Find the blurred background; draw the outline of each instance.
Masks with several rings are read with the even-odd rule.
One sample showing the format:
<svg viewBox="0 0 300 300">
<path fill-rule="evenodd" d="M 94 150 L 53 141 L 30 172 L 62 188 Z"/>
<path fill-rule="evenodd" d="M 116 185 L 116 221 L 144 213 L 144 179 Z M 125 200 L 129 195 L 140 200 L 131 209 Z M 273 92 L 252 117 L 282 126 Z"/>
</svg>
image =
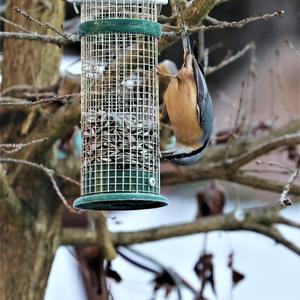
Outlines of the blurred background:
<svg viewBox="0 0 300 300">
<path fill-rule="evenodd" d="M 140 245 L 133 248 L 154 259 L 154 262 L 123 249 L 125 253 L 142 264 L 158 270 L 160 264 L 175 271 L 198 290 L 202 284 L 193 269 L 204 249 L 213 256 L 215 292 L 208 283 L 203 294 L 209 299 L 229 300 L 233 299 L 240 300 L 264 299 L 283 300 L 300 300 L 300 260 L 296 255 L 268 238 L 253 233 L 239 232 L 215 232 L 204 235 L 200 234 Z M 300 2 L 296 0 L 242 0 L 231 0 L 219 5 L 209 15 L 219 20 L 233 21 L 252 16 L 284 10 L 284 16 L 250 24 L 240 29 L 228 29 L 205 32 L 205 47 L 211 49 L 208 62 L 210 67 L 216 65 L 225 57 L 240 50 L 251 41 L 256 43 L 256 77 L 253 83 L 252 97 L 255 122 L 265 121 L 276 122 L 277 126 L 292 118 L 300 118 L 300 59 L 290 45 L 300 48 Z M 108 213 L 108 223 L 110 230 L 115 231 L 144 229 L 155 226 L 191 221 L 195 219 L 198 209 L 196 196 L 209 182 L 195 182 L 195 183 L 162 188 L 162 194 L 168 197 L 170 205 L 156 210 Z M 250 66 L 251 57 L 249 53 L 240 59 L 207 77 L 208 84 L 215 106 L 215 131 L 232 127 L 241 91 L 242 82 L 247 78 Z M 53 264 L 46 294 L 46 300 L 88 300 L 88 292 L 74 249 L 70 247 L 59 247 Z M 112 262 L 112 267 L 122 279 L 117 284 L 116 277 L 108 282 L 114 299 L 121 300 L 137 300 L 164 299 L 169 286 L 156 280 L 160 288 L 154 297 L 155 275 L 131 264 L 120 256 Z M 234 210 L 240 204 L 242 208 L 261 205 L 276 201 L 279 195 L 251 189 L 228 183 L 217 183 L 222 185 L 226 196 L 225 213 Z M 80 74 L 80 45 L 76 44 L 66 47 L 61 67 L 63 73 Z M 182 47 L 180 42 L 161 53 L 160 60 L 168 59 L 174 61 L 180 68 L 182 61 Z M 72 4 L 67 4 L 65 27 L 72 32 L 76 30 L 75 12 Z M 87 220 L 80 217 L 75 217 L 65 212 L 64 226 L 87 226 Z M 279 227 L 283 234 L 300 247 L 300 230 Z M 240 273 L 240 281 L 234 286 L 228 266 L 228 257 L 234 252 L 234 268 Z M 300 205 L 295 205 L 283 212 L 289 218 L 300 221 Z M 182 296 L 184 300 L 193 300 L 194 296 L 188 288 L 182 288 Z M 169 294 L 169 300 L 179 299 L 176 290 L 172 289 Z M 271 159 L 289 164 L 283 156 L 277 155 Z M 166 5 L 161 12 L 165 15 L 169 15 L 171 9 Z M 58 159 L 65 159 L 67 153 L 59 152 Z M 173 167 L 165 163 L 162 167 L 162 172 Z M 75 135 L 75 141 L 79 153 L 79 135 Z M 194 34 L 192 38 L 197 40 L 198 36 Z M 1 9 L 6 1 L 1 1 Z"/>
</svg>

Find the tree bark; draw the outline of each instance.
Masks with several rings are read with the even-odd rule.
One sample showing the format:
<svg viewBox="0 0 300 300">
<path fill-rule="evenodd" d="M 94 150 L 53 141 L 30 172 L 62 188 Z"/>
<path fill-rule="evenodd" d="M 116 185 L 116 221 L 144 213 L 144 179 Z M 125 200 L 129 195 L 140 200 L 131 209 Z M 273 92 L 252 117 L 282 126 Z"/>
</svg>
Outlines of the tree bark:
<svg viewBox="0 0 300 300">
<path fill-rule="evenodd" d="M 0 214 L 1 221 L 0 228 L 0 271 L 1 275 L 0 284 L 0 299 L 13 300 L 17 299 L 24 300 L 38 300 L 43 299 L 50 269 L 53 257 L 58 246 L 58 238 L 60 230 L 61 220 L 61 209 L 58 209 L 54 215 L 48 215 L 47 212 L 40 212 L 36 218 L 31 217 L 26 213 L 26 220 L 20 218 L 16 219 L 14 223 L 8 221 L 3 214 Z"/>
<path fill-rule="evenodd" d="M 39 86 L 39 87 L 51 85 L 57 81 L 59 77 L 59 68 L 61 57 L 62 49 L 55 45 L 47 44 L 39 42 L 32 42 L 23 40 L 5 39 L 3 46 L 3 59 L 4 61 L 2 89 L 15 85 L 19 85 L 23 84 Z M 15 12 L 15 7 L 19 7 L 32 15 L 36 19 L 42 22 L 49 23 L 59 31 L 64 18 L 64 3 L 60 0 L 33 0 L 29 1 L 9 0 L 7 4 L 6 18 L 13 22 L 21 25 L 30 31 L 37 32 L 43 34 L 58 36 L 56 34 L 30 21 L 23 16 Z M 5 24 L 5 31 L 17 31 L 13 26 Z"/>
<path fill-rule="evenodd" d="M 18 299 L 25 300 L 43 299 L 51 264 L 58 244 L 61 227 L 62 208 L 48 177 L 39 170 L 24 169 L 21 175 L 13 176 L 17 168 L 13 166 L 5 170 L 1 168 L 0 184 L 10 184 L 11 188 L 0 189 L 0 201 L 8 197 L 15 197 L 14 206 L 10 205 L 13 201 L 6 201 L 7 205 L 1 207 L 0 218 L 0 299 L 13 300 Z M 38 42 L 8 39 L 3 42 L 3 89 L 16 85 L 32 85 L 38 87 L 45 87 L 57 82 L 59 75 L 59 67 L 62 53 L 62 49 L 57 46 Z M 6 18 L 32 31 L 52 35 L 53 33 L 33 23 L 13 10 L 17 6 L 28 12 L 35 18 L 42 22 L 49 23 L 59 30 L 64 18 L 64 2 L 60 0 L 39 0 L 25 1 L 9 0 L 7 4 Z M 18 143 L 21 139 L 20 127 L 28 115 L 20 112 L 11 112 L 7 119 L 1 119 L 1 142 L 13 141 Z M 46 163 L 49 156 L 46 152 L 34 158 L 37 163 Z M 10 26 L 6 26 L 5 31 L 16 31 Z M 18 213 L 11 213 L 17 207 Z"/>
</svg>

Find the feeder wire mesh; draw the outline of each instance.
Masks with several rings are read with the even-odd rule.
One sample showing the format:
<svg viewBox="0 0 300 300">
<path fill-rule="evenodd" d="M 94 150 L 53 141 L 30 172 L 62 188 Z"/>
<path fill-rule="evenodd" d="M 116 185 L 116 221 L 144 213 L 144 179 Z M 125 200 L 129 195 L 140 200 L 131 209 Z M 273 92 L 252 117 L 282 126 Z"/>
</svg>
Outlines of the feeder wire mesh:
<svg viewBox="0 0 300 300">
<path fill-rule="evenodd" d="M 126 32 L 122 30 L 108 30 L 98 33 L 83 35 L 81 41 L 82 70 L 81 81 L 81 95 L 82 99 L 81 110 L 82 148 L 81 175 L 81 192 L 83 196 L 94 195 L 93 199 L 106 195 L 110 202 L 98 203 L 93 206 L 89 205 L 88 209 L 129 209 L 155 207 L 165 205 L 166 199 L 160 195 L 159 128 L 158 79 L 155 70 L 158 63 L 158 39 L 155 35 L 132 32 Z M 136 20 L 151 21 L 150 25 L 157 21 L 157 2 L 153 0 L 124 0 L 118 1 L 114 0 L 98 1 L 84 0 L 82 7 L 82 24 L 88 24 L 92 21 L 103 20 Z M 137 202 L 146 198 L 153 196 L 154 201 Z"/>
</svg>

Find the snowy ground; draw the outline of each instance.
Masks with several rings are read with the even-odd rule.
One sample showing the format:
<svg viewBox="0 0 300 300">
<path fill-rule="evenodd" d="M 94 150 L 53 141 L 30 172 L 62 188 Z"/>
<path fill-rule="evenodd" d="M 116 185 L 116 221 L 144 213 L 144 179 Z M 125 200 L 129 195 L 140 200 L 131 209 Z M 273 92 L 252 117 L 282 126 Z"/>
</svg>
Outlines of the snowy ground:
<svg viewBox="0 0 300 300">
<path fill-rule="evenodd" d="M 231 299 L 242 300 L 280 300 L 284 299 L 293 300 L 300 300 L 300 259 L 296 255 L 280 245 L 277 245 L 270 239 L 254 233 L 242 232 L 227 233 L 221 232 L 209 233 L 208 240 L 208 250 L 214 253 L 214 257 L 216 277 L 217 298 L 208 287 L 205 295 L 210 299 L 227 300 Z M 157 259 L 178 272 L 196 287 L 200 287 L 199 281 L 192 270 L 202 248 L 204 237 L 203 233 L 191 236 L 178 238 L 136 246 L 136 248 Z M 190 221 L 194 218 L 196 207 L 193 198 L 193 192 L 189 192 L 189 197 L 183 200 L 181 193 L 176 191 L 176 196 L 170 197 L 170 205 L 164 208 L 145 211 L 122 212 L 113 214 L 122 223 L 118 225 L 111 221 L 110 230 L 132 230 L 173 223 Z M 52 268 L 45 300 L 85 300 L 80 275 L 76 261 L 72 255 L 72 250 L 62 246 L 58 251 Z M 121 258 L 117 258 L 113 263 L 113 268 L 119 272 L 124 280 L 119 284 L 111 283 L 111 287 L 116 300 L 151 300 L 152 288 L 151 281 L 154 276 L 129 264 Z M 239 283 L 231 295 L 230 289 L 231 285 L 227 264 L 227 256 L 233 250 L 235 254 L 235 268 L 246 275 L 245 280 Z M 286 237 L 300 246 L 300 231 L 281 226 L 280 229 Z M 300 211 L 300 206 L 295 206 L 286 210 L 284 214 L 290 218 L 299 221 Z M 183 300 L 193 300 L 193 295 L 187 290 L 183 288 Z M 176 300 L 177 296 L 175 292 L 170 295 L 169 300 Z M 244 204 L 248 207 L 256 205 L 255 201 Z M 157 300 L 164 299 L 163 292 L 158 294 Z M 232 203 L 226 206 L 226 210 L 232 210 Z M 172 188 L 168 188 L 167 194 L 172 194 Z"/>
</svg>

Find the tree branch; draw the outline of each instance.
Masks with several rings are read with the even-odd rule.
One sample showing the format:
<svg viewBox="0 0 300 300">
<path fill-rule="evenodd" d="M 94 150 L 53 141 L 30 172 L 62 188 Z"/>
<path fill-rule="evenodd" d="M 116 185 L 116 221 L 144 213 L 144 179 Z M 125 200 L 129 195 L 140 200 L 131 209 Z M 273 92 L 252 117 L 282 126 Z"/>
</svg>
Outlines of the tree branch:
<svg viewBox="0 0 300 300">
<path fill-rule="evenodd" d="M 194 0 L 186 8 L 183 12 L 183 18 L 187 26 L 198 24 L 203 20 L 214 7 L 218 2 L 218 0 Z"/>
<path fill-rule="evenodd" d="M 289 134 L 293 134 L 300 131 L 300 119 L 295 119 L 280 127 L 272 130 L 263 134 L 251 136 L 251 139 L 249 136 L 239 137 L 232 146 L 229 153 L 228 158 L 235 157 L 244 153 L 252 148 L 252 149 L 265 142 L 281 136 Z M 224 159 L 226 153 L 227 147 L 226 145 L 219 145 L 215 146 L 209 147 L 209 151 L 206 151 L 200 163 L 212 163 L 221 159 Z"/>
<path fill-rule="evenodd" d="M 229 182 L 233 182 L 258 189 L 262 189 L 262 190 L 274 192 L 281 193 L 285 187 L 285 183 L 275 180 L 268 179 L 251 175 L 247 174 L 243 172 L 237 172 L 234 174 L 228 174 L 223 177 L 218 178 Z M 292 194 L 299 196 L 300 194 L 300 186 L 298 185 L 292 185 L 289 191 L 291 195 Z"/>
<path fill-rule="evenodd" d="M 18 7 L 16 7 L 15 10 L 16 13 L 20 14 L 26 18 L 28 20 L 34 23 L 39 25 L 39 26 L 48 29 L 46 30 L 50 30 L 55 33 L 59 35 L 65 39 L 68 40 L 69 38 L 67 35 L 62 32 L 61 32 L 54 27 L 48 23 L 43 23 L 36 19 L 31 15 L 27 12 Z"/>
<path fill-rule="evenodd" d="M 59 188 L 56 181 L 54 177 L 56 175 L 55 174 L 54 170 L 48 168 L 41 164 L 38 164 L 33 162 L 22 160 L 11 158 L 4 158 L 0 157 L 0 164 L 3 163 L 10 163 L 19 164 L 32 167 L 43 171 L 48 177 L 52 184 L 53 188 L 55 191 L 57 195 L 64 205 L 69 212 L 76 214 L 81 214 L 82 212 L 71 207 Z M 73 180 L 68 180 L 68 177 L 64 176 L 63 177 L 63 178 L 73 183 Z"/>
<path fill-rule="evenodd" d="M 243 27 L 248 24 L 259 21 L 263 20 L 266 21 L 271 19 L 275 17 L 283 17 L 285 11 L 281 10 L 270 14 L 266 14 L 259 16 L 255 16 L 246 18 L 239 21 L 228 22 L 226 21 L 220 21 L 213 18 L 206 16 L 206 20 L 210 21 L 213 25 L 207 25 L 209 26 L 204 25 L 195 27 L 188 28 L 187 31 L 188 33 L 192 33 L 200 31 L 205 32 L 205 31 L 225 29 L 228 28 L 237 28 L 239 29 Z M 175 36 L 173 37 L 180 35 L 180 31 L 181 29 L 176 26 L 164 25 L 165 28 L 171 30 L 175 30 L 171 32 L 170 31 L 164 32 L 161 34 L 164 36 L 169 36 L 167 37 Z"/>
<path fill-rule="evenodd" d="M 287 240 L 283 237 L 273 228 L 271 226 L 282 222 L 282 218 L 279 214 L 280 207 L 276 205 L 272 206 L 246 209 L 243 212 L 243 219 L 237 219 L 234 212 L 228 214 L 203 218 L 187 223 L 157 227 L 133 232 L 111 232 L 110 235 L 113 243 L 117 246 L 126 246 L 130 245 L 156 241 L 165 239 L 213 231 L 233 231 L 242 230 L 258 232 L 273 239 L 277 242 L 285 246 L 300 256 L 300 251 L 297 246 Z M 64 229 L 62 232 L 61 243 L 65 245 L 96 245 L 97 241 L 97 236 L 95 231 L 82 229 Z"/>
<path fill-rule="evenodd" d="M 295 222 L 284 217 L 280 216 L 279 221 L 278 219 L 278 224 L 282 224 L 285 225 L 299 229 L 300 229 L 300 223 Z"/>
<path fill-rule="evenodd" d="M 201 22 L 208 14 L 219 1 L 217 0 L 194 0 L 193 2 L 184 9 L 182 17 L 184 23 L 188 26 L 194 26 L 200 24 Z M 165 36 L 160 39 L 159 43 L 159 47 L 160 51 L 161 51 L 167 48 L 177 41 L 181 37 L 179 36 L 170 36 L 172 37 Z"/>
<path fill-rule="evenodd" d="M 161 179 L 162 185 L 166 185 L 179 184 L 187 182 L 199 180 L 218 179 L 239 183 L 244 185 L 267 190 L 281 193 L 285 185 L 284 183 L 277 181 L 249 175 L 244 172 L 230 172 L 226 165 L 218 163 L 226 157 L 227 145 L 218 145 L 209 147 L 208 151 L 204 154 L 200 162 L 190 167 L 178 168 L 174 171 L 164 172 L 161 175 Z M 251 137 L 247 136 L 241 137 L 231 146 L 230 153 L 228 153 L 228 159 L 243 155 L 243 153 L 256 149 L 268 141 L 290 134 L 294 134 L 300 132 L 300 120 L 294 120 L 281 127 L 261 135 Z M 300 188 L 298 185 L 294 185 L 289 192 L 299 195 L 300 193 Z"/>
<path fill-rule="evenodd" d="M 289 146 L 300 144 L 300 131 L 298 132 L 293 134 L 285 135 L 282 136 L 265 142 L 257 146 L 253 149 L 250 150 L 244 154 L 227 161 L 226 164 L 230 169 L 236 170 L 253 160 L 278 148 L 278 147 Z"/>
<path fill-rule="evenodd" d="M 22 40 L 37 41 L 37 42 L 50 43 L 54 44 L 58 46 L 65 46 L 65 45 L 79 41 L 80 40 L 74 37 L 69 37 L 68 39 L 61 37 L 57 37 L 32 33 L 9 32 L 0 32 L 0 39 L 10 38 Z"/>
<path fill-rule="evenodd" d="M 60 137 L 68 130 L 76 125 L 80 123 L 80 110 L 79 97 L 75 95 L 75 98 L 72 102 L 68 103 L 61 107 L 54 113 L 51 114 L 51 118 L 45 123 L 44 118 L 39 125 L 35 127 L 32 132 L 28 135 L 26 140 L 30 141 L 40 139 L 46 137 L 48 138 L 42 144 L 36 145 L 32 145 L 26 149 L 26 151 L 21 150 L 18 154 L 18 158 L 28 161 L 35 161 L 35 158 L 38 157 L 43 156 Z M 21 172 L 23 167 L 19 166 L 14 173 L 14 179 Z"/>
<path fill-rule="evenodd" d="M 65 101 L 72 100 L 81 95 L 78 93 L 74 93 L 70 94 L 61 96 L 56 96 L 49 98 L 42 98 L 41 100 L 33 101 L 23 99 L 7 97 L 2 97 L 1 100 L 0 105 L 1 107 L 20 106 L 30 106 L 30 107 L 57 102 L 61 102 L 61 103 Z"/>
<path fill-rule="evenodd" d="M 285 238 L 282 235 L 276 228 L 272 227 L 268 227 L 258 224 L 247 224 L 244 229 L 247 230 L 256 232 L 268 237 L 272 239 L 279 244 L 283 245 L 284 246 L 296 254 L 300 256 L 300 248 L 293 243 L 289 241 Z"/>
<path fill-rule="evenodd" d="M 106 219 L 102 212 L 90 212 L 90 216 L 93 218 L 97 235 L 97 247 L 99 247 L 102 254 L 103 258 L 109 261 L 111 261 L 116 258 L 117 254 L 117 253 L 111 240 L 109 234 L 107 227 Z"/>
<path fill-rule="evenodd" d="M 248 51 L 252 50 L 255 46 L 256 45 L 252 42 L 251 42 L 244 47 L 244 48 L 233 55 L 229 56 L 229 57 L 222 60 L 218 65 L 212 66 L 207 67 L 205 71 L 205 75 L 208 75 L 213 73 L 217 71 L 235 61 L 244 56 Z"/>
<path fill-rule="evenodd" d="M 293 204 L 289 196 L 289 194 L 294 185 L 294 183 L 299 175 L 300 171 L 300 160 L 299 158 L 297 168 L 290 178 L 288 182 L 284 187 L 282 192 L 280 196 L 279 202 L 282 207 L 285 207 Z"/>
<path fill-rule="evenodd" d="M 14 144 L 8 143 L 10 144 L 0 144 L 0 151 L 7 153 L 13 153 L 18 151 L 25 147 L 35 144 L 40 143 L 46 140 L 45 138 L 42 139 L 34 140 L 27 143 L 22 143 Z"/>
<path fill-rule="evenodd" d="M 98 240 L 97 233 L 96 231 L 91 229 L 73 228 L 63 228 L 61 234 L 61 244 L 64 245 L 86 246 L 89 245 L 93 246 L 97 246 L 98 244 Z"/>
<path fill-rule="evenodd" d="M 11 21 L 1 16 L 0 15 L 0 20 L 3 22 L 8 24 L 22 31 L 23 32 L 27 33 L 31 33 L 31 32 L 22 26 Z"/>
</svg>

